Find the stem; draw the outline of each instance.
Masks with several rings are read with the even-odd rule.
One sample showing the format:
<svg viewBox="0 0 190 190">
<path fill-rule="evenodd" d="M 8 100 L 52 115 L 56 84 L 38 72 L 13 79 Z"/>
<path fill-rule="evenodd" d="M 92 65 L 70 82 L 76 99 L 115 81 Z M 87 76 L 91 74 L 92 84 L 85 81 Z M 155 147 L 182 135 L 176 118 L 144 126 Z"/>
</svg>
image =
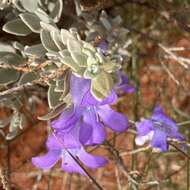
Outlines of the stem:
<svg viewBox="0 0 190 190">
<path fill-rule="evenodd" d="M 76 158 L 67 150 L 66 149 L 67 152 L 74 160 L 83 170 L 87 176 L 90 180 L 92 183 L 93 181 L 93 183 L 96 187 L 98 190 L 104 190 L 99 184 L 88 172 Z"/>
</svg>

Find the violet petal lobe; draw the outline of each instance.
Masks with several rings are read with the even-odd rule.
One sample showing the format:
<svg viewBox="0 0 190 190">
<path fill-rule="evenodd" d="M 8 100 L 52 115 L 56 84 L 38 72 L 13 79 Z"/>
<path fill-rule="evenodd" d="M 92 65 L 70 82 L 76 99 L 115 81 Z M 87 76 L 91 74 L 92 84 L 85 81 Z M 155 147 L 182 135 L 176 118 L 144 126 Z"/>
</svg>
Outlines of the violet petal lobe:
<svg viewBox="0 0 190 190">
<path fill-rule="evenodd" d="M 69 173 L 79 173 L 83 175 L 86 175 L 84 171 L 81 167 L 71 156 L 67 151 L 64 155 L 64 157 L 62 159 L 62 163 L 61 168 L 65 171 Z M 74 156 L 77 160 L 76 155 L 72 154 L 72 150 L 71 152 L 69 148 L 68 150 L 73 156 L 73 158 Z"/>
<path fill-rule="evenodd" d="M 87 145 L 102 144 L 106 137 L 106 135 L 105 128 L 102 123 L 100 123 L 97 113 L 93 110 L 96 108 L 91 108 L 87 110 L 84 113 L 84 122 L 85 122 L 92 126 L 92 133 L 90 137 L 90 138 L 86 144 Z"/>
<path fill-rule="evenodd" d="M 96 168 L 103 167 L 106 163 L 107 165 L 107 161 L 104 157 L 100 156 L 95 156 L 88 153 L 87 153 L 82 147 L 79 152 L 77 154 L 78 157 L 84 165 L 88 166 L 87 167 L 95 169 Z"/>
<path fill-rule="evenodd" d="M 162 132 L 164 131 L 155 130 L 151 143 L 152 147 L 159 148 L 162 152 L 166 152 L 168 150 L 167 137 L 166 133 Z"/>
<path fill-rule="evenodd" d="M 137 122 L 135 126 L 136 126 L 138 135 L 143 136 L 147 135 L 152 129 L 153 131 L 153 122 L 151 120 L 147 119 L 143 119 L 142 121 L 138 122 Z"/>
<path fill-rule="evenodd" d="M 78 107 L 70 106 L 70 107 L 63 111 L 63 112 L 59 117 L 58 119 L 54 120 L 51 124 L 52 128 L 57 129 L 59 129 L 67 131 L 71 129 L 78 121 L 80 118 L 82 114 L 82 109 Z"/>
<path fill-rule="evenodd" d="M 61 155 L 61 151 L 59 150 L 50 150 L 49 152 L 42 156 L 37 157 L 33 157 L 32 159 L 32 163 L 37 167 L 44 169 L 48 169 L 54 166 L 58 160 L 59 160 Z"/>
<path fill-rule="evenodd" d="M 101 106 L 97 108 L 97 111 L 99 115 L 105 124 L 113 130 L 113 131 L 120 132 L 127 130 L 128 126 L 128 121 L 127 117 L 120 113 L 115 111 L 108 106 L 109 105 L 103 105 L 105 106 Z"/>
</svg>

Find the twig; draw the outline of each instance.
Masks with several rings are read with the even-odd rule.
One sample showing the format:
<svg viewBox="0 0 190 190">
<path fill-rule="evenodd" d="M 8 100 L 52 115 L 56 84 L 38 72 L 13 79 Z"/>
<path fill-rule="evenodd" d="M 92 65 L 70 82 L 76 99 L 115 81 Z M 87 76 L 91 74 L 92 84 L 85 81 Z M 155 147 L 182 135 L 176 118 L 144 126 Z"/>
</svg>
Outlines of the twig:
<svg viewBox="0 0 190 190">
<path fill-rule="evenodd" d="M 132 177 L 131 176 L 128 171 L 124 163 L 122 158 L 119 154 L 118 150 L 113 147 L 107 140 L 105 143 L 105 144 L 107 147 L 109 151 L 112 155 L 115 162 L 117 164 L 119 168 L 122 172 L 128 179 L 129 183 L 136 185 L 138 185 L 138 182 Z"/>
<path fill-rule="evenodd" d="M 144 152 L 150 149 L 151 147 L 149 144 L 148 146 L 136 149 L 137 150 L 134 150 L 126 152 L 120 153 L 120 156 L 124 156 L 129 155 L 136 154 L 140 152 Z"/>
<path fill-rule="evenodd" d="M 180 83 L 171 72 L 167 67 L 163 61 L 161 61 L 161 64 L 166 72 L 167 72 L 170 78 L 171 78 L 179 87 Z"/>
<path fill-rule="evenodd" d="M 169 143 L 169 144 L 181 153 L 189 160 L 190 160 L 190 156 L 179 148 L 175 145 L 171 143 Z"/>
<path fill-rule="evenodd" d="M 172 57 L 172 58 L 185 68 L 188 69 L 188 65 L 187 65 L 182 61 L 180 59 L 179 60 L 177 56 L 166 47 L 162 44 L 160 43 L 158 43 L 158 46 L 163 50 L 165 50 L 163 51 Z"/>
<path fill-rule="evenodd" d="M 96 187 L 98 190 L 103 190 L 103 189 L 99 184 L 88 172 L 78 160 L 67 150 L 66 149 L 67 152 L 74 160 L 83 170 L 87 176 L 90 180 L 92 183 L 93 181 L 93 183 Z"/>
<path fill-rule="evenodd" d="M 118 168 L 116 166 L 115 168 L 115 174 L 117 182 L 117 186 L 118 190 L 119 190 L 123 189 L 121 188 L 121 184 L 119 174 Z"/>
</svg>

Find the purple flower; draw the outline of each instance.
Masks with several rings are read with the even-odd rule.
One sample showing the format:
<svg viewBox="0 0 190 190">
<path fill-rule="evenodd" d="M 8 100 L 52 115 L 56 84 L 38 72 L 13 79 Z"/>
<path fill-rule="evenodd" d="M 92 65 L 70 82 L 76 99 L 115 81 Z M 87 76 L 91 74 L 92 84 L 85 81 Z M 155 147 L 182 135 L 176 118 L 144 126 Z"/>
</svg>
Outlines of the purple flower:
<svg viewBox="0 0 190 190">
<path fill-rule="evenodd" d="M 79 132 L 79 142 L 86 145 L 102 144 L 106 137 L 106 134 L 104 125 L 108 126 L 108 127 L 117 132 L 125 131 L 128 127 L 128 121 L 127 117 L 120 113 L 113 110 L 109 105 L 115 103 L 117 99 L 117 94 L 113 89 L 108 97 L 101 101 L 96 100 L 92 95 L 90 89 L 90 80 L 88 80 L 72 76 L 71 79 L 71 94 L 73 101 L 73 106 L 67 109 L 62 113 L 58 119 L 52 122 L 52 127 L 58 131 L 63 131 L 61 132 L 70 134 L 70 132 L 78 126 Z M 73 141 L 73 145 L 76 145 L 75 141 Z M 68 137 L 64 140 L 67 141 Z"/>
<path fill-rule="evenodd" d="M 151 142 L 151 146 L 154 148 L 157 148 L 164 152 L 168 150 L 168 144 L 167 139 L 168 137 L 177 139 L 181 141 L 184 139 L 182 135 L 178 132 L 178 127 L 174 121 L 167 116 L 165 114 L 163 110 L 160 106 L 157 106 L 154 110 L 153 114 L 150 119 L 145 119 L 140 122 L 139 121 L 136 125 L 138 137 L 137 135 L 136 140 L 136 144 L 141 145 L 142 145 L 148 140 L 152 141 Z"/>
<path fill-rule="evenodd" d="M 43 169 L 48 169 L 52 167 L 61 159 L 62 161 L 61 168 L 66 171 L 70 173 L 76 172 L 85 175 L 87 174 L 84 171 L 80 166 L 75 160 L 75 159 L 79 160 L 87 167 L 94 169 L 104 166 L 107 162 L 108 161 L 104 158 L 100 156 L 94 156 L 86 152 L 82 146 L 81 146 L 77 148 L 72 148 L 66 149 L 62 143 L 62 139 L 59 139 L 59 137 L 53 135 L 48 138 L 46 145 L 48 149 L 48 151 L 45 155 L 37 157 L 33 157 L 32 159 L 32 163 L 36 166 Z"/>
<path fill-rule="evenodd" d="M 102 40 L 99 44 L 98 46 L 103 54 L 107 54 L 108 48 L 108 42 L 106 40 Z"/>
<path fill-rule="evenodd" d="M 127 76 L 126 75 L 123 71 L 119 70 L 117 73 L 120 79 L 120 83 L 115 87 L 116 91 L 117 89 L 120 90 L 121 90 L 125 93 L 132 93 L 136 91 L 134 90 L 136 90 L 134 86 L 130 85 L 129 86 L 129 81 Z"/>
</svg>

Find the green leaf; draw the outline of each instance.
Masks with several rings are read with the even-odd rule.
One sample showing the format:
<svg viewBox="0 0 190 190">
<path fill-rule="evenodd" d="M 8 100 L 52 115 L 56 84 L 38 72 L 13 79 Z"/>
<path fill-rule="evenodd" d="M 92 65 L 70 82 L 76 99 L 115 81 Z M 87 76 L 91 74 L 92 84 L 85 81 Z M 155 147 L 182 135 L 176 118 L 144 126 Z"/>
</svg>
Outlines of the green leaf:
<svg viewBox="0 0 190 190">
<path fill-rule="evenodd" d="M 103 71 L 99 74 L 94 78 L 93 78 L 92 82 L 91 91 L 92 93 L 96 98 L 101 100 L 107 97 L 110 93 L 113 88 L 113 81 L 111 75 Z"/>
<path fill-rule="evenodd" d="M 18 50 L 20 51 L 24 51 L 24 46 L 20 43 L 16 41 L 13 43 L 13 47 Z"/>
<path fill-rule="evenodd" d="M 61 29 L 61 38 L 64 45 L 67 45 L 67 40 L 70 39 L 75 39 L 73 35 L 67 30 L 65 29 Z"/>
<path fill-rule="evenodd" d="M 31 31 L 29 27 L 25 25 L 21 19 L 14 19 L 16 20 L 12 20 L 8 22 L 4 25 L 2 29 L 6 32 L 12 34 L 20 36 L 25 36 L 31 33 Z"/>
<path fill-rule="evenodd" d="M 58 92 L 62 92 L 62 98 L 68 94 L 70 89 L 70 73 L 68 70 L 63 77 L 63 78 L 56 80 L 56 86 L 55 91 Z"/>
<path fill-rule="evenodd" d="M 7 85 L 14 82 L 18 80 L 20 76 L 20 73 L 13 69 L 0 69 L 0 85 Z"/>
<path fill-rule="evenodd" d="M 65 45 L 63 44 L 61 39 L 61 35 L 59 31 L 51 31 L 51 35 L 54 42 L 60 50 L 64 50 L 65 49 Z"/>
<path fill-rule="evenodd" d="M 40 34 L 41 40 L 42 43 L 45 48 L 49 51 L 54 51 L 56 52 L 60 50 L 58 48 L 52 39 L 49 31 L 43 30 L 42 30 Z"/>
<path fill-rule="evenodd" d="M 59 31 L 57 27 L 54 23 L 46 23 L 41 21 L 40 24 L 42 28 L 43 29 L 50 32 L 53 31 L 58 31 L 59 33 Z"/>
<path fill-rule="evenodd" d="M 14 53 L 10 52 L 0 52 L 0 62 L 3 63 L 11 65 L 15 65 L 15 66 L 23 64 L 25 61 L 26 60 L 22 57 Z"/>
<path fill-rule="evenodd" d="M 42 44 L 36 44 L 38 45 L 34 45 L 29 47 L 25 47 L 24 53 L 28 55 L 37 56 L 37 57 L 41 57 L 45 56 L 45 55 L 47 51 L 43 46 Z"/>
<path fill-rule="evenodd" d="M 20 0 L 21 3 L 24 9 L 30 12 L 34 12 L 38 7 L 38 0 Z"/>
<path fill-rule="evenodd" d="M 59 51 L 59 54 L 63 57 L 71 56 L 70 52 L 66 49 L 65 49 L 61 51 Z"/>
<path fill-rule="evenodd" d="M 72 51 L 81 53 L 82 49 L 82 45 L 78 40 L 74 39 L 68 38 L 67 43 L 67 45 L 69 52 L 73 52 Z"/>
<path fill-rule="evenodd" d="M 61 103 L 63 104 L 59 105 L 52 110 L 47 114 L 43 116 L 39 116 L 38 119 L 41 120 L 45 121 L 48 120 L 52 119 L 56 117 L 63 112 L 64 108 L 66 107 L 66 103 Z"/>
<path fill-rule="evenodd" d="M 63 8 L 63 0 L 57 0 L 57 3 L 56 1 L 55 6 L 50 15 L 51 17 L 51 19 L 52 17 L 55 23 L 56 23 L 60 20 Z"/>
<path fill-rule="evenodd" d="M 55 92 L 55 87 L 57 86 L 53 85 L 50 85 L 48 91 L 48 102 L 49 106 L 51 109 L 56 107 L 57 106 L 61 103 L 60 98 L 62 94 L 63 93 L 57 92 Z"/>
<path fill-rule="evenodd" d="M 70 51 L 71 56 L 76 63 L 81 67 L 87 67 L 87 56 L 81 53 L 76 52 L 72 51 L 71 53 Z"/>
<path fill-rule="evenodd" d="M 32 31 L 36 33 L 40 33 L 41 26 L 40 25 L 40 20 L 36 15 L 29 13 L 24 13 L 19 15 L 21 19 Z"/>
<path fill-rule="evenodd" d="M 53 23 L 53 21 L 46 12 L 41 9 L 42 8 L 36 8 L 38 9 L 34 12 L 40 19 L 40 20 L 46 23 Z"/>
<path fill-rule="evenodd" d="M 39 79 L 39 75 L 37 73 L 33 72 L 28 72 L 30 73 L 24 73 L 21 77 L 19 81 L 20 86 L 21 85 L 26 83 L 31 82 L 34 80 L 35 80 Z"/>
<path fill-rule="evenodd" d="M 69 67 L 75 72 L 79 71 L 80 70 L 81 70 L 79 66 L 78 67 L 77 63 L 75 63 L 73 59 L 71 57 L 67 56 L 65 57 L 61 57 L 60 60 L 61 62 Z"/>
</svg>

